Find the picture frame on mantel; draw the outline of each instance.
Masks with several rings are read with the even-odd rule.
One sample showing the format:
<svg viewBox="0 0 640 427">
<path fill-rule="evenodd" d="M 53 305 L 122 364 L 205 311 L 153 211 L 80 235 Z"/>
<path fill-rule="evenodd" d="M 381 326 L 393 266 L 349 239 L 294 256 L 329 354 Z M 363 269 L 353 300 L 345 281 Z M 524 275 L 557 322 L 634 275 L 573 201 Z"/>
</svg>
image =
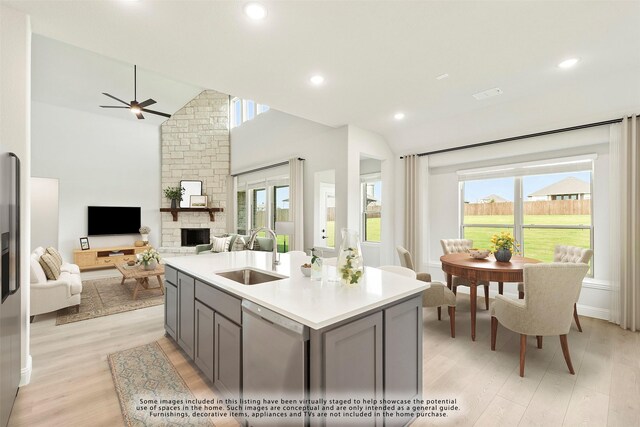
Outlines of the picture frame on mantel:
<svg viewBox="0 0 640 427">
<path fill-rule="evenodd" d="M 202 196 L 202 186 L 203 182 L 198 180 L 180 180 L 180 186 L 185 190 L 183 194 L 182 199 L 179 206 L 181 208 L 191 208 L 191 196 Z"/>
<path fill-rule="evenodd" d="M 193 208 L 206 208 L 207 206 L 207 202 L 208 196 L 204 195 L 191 195 L 190 198 L 190 207 Z"/>
<path fill-rule="evenodd" d="M 88 237 L 81 237 L 80 240 L 80 245 L 82 250 L 89 250 L 90 248 L 89 241 Z"/>
</svg>

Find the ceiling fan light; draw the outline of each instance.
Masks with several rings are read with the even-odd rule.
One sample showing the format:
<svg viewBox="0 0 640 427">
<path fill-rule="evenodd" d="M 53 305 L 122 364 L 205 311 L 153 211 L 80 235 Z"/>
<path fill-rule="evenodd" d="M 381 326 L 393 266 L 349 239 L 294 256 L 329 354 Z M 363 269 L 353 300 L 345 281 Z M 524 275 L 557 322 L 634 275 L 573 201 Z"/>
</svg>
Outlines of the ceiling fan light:
<svg viewBox="0 0 640 427">
<path fill-rule="evenodd" d="M 130 109 L 130 110 L 133 114 L 137 114 L 141 113 L 141 109 L 137 106 L 132 106 Z"/>
</svg>

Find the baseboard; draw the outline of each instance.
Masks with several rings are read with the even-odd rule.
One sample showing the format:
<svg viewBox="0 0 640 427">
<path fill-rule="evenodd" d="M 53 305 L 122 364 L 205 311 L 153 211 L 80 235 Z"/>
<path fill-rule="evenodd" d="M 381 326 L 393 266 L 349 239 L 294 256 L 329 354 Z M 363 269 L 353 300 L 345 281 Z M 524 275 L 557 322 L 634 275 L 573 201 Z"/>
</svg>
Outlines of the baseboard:
<svg viewBox="0 0 640 427">
<path fill-rule="evenodd" d="M 605 320 L 609 321 L 610 317 L 610 310 L 601 308 L 577 304 L 577 310 L 579 315 L 594 318 Z"/>
<path fill-rule="evenodd" d="M 27 366 L 21 369 L 21 377 L 19 385 L 19 387 L 21 387 L 29 384 L 32 370 L 32 356 L 28 354 L 27 359 Z"/>
</svg>

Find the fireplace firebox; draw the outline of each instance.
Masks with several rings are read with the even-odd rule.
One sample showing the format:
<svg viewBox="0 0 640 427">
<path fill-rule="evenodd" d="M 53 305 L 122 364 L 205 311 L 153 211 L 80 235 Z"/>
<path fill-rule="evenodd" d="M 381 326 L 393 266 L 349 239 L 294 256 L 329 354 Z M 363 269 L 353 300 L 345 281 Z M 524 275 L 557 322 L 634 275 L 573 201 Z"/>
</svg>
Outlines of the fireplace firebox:
<svg viewBox="0 0 640 427">
<path fill-rule="evenodd" d="M 181 246 L 188 247 L 192 247 L 201 244 L 210 244 L 210 229 L 206 228 L 181 228 Z"/>
</svg>

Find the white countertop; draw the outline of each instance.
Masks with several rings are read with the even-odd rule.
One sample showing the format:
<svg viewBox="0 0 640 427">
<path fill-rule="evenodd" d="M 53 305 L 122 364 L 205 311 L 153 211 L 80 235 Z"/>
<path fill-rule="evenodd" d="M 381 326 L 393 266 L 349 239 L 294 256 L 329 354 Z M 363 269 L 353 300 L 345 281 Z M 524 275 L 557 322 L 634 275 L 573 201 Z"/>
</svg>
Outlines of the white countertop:
<svg viewBox="0 0 640 427">
<path fill-rule="evenodd" d="M 364 277 L 360 284 L 351 287 L 343 286 L 340 282 L 314 281 L 302 274 L 299 267 L 311 258 L 299 255 L 280 254 L 280 263 L 275 272 L 288 278 L 255 285 L 243 285 L 214 273 L 248 267 L 271 272 L 271 253 L 254 251 L 238 251 L 163 259 L 166 263 L 202 281 L 210 283 L 229 293 L 256 303 L 301 323 L 314 329 L 319 329 L 420 292 L 429 287 L 428 283 L 407 278 L 372 267 L 365 267 Z M 325 265 L 325 269 L 336 269 Z"/>
</svg>

